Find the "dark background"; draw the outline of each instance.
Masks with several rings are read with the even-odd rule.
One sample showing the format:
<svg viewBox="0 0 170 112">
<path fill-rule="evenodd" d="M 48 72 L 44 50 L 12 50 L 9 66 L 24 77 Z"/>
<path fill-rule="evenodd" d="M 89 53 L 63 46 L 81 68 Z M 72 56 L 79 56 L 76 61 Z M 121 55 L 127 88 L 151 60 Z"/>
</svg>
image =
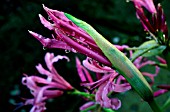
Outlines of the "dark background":
<svg viewBox="0 0 170 112">
<path fill-rule="evenodd" d="M 138 20 L 136 19 L 135 10 L 132 3 L 128 3 L 124 0 L 56 0 L 3 0 L 0 4 L 0 45 L 0 89 L 0 112 L 12 112 L 16 107 L 13 103 L 18 103 L 22 101 L 21 98 L 31 98 L 29 91 L 26 87 L 21 84 L 22 74 L 26 73 L 29 75 L 37 74 L 35 67 L 38 63 L 44 63 L 44 56 L 46 52 L 54 52 L 56 56 L 57 54 L 66 55 L 71 59 L 71 62 L 61 61 L 55 65 L 59 73 L 69 82 L 75 87 L 81 90 L 79 86 L 80 81 L 76 71 L 75 64 L 75 56 L 77 56 L 81 59 L 85 59 L 85 56 L 79 54 L 69 53 L 65 54 L 64 50 L 50 49 L 43 50 L 43 48 L 41 44 L 29 34 L 27 30 L 31 30 L 41 34 L 45 36 L 49 35 L 48 30 L 42 26 L 37 15 L 41 13 L 44 16 L 48 18 L 45 12 L 42 7 L 44 3 L 47 7 L 69 13 L 89 23 L 106 38 L 111 42 L 115 44 L 121 44 L 119 45 L 127 44 L 130 46 L 139 46 L 143 41 L 148 40 L 144 37 L 146 36 Z M 64 94 L 64 95 L 60 97 L 53 100 L 49 100 L 47 104 L 47 112 L 78 112 L 80 107 L 85 101 L 78 96 L 73 96 Z M 143 111 L 147 112 L 151 111 L 147 104 L 140 100 L 140 98 L 134 93 L 130 91 L 126 94 L 122 94 L 119 96 L 122 101 L 122 108 L 116 112 L 143 112 Z M 170 75 L 166 70 L 162 70 L 161 74 L 156 78 L 156 84 L 164 83 L 169 84 Z M 164 0 L 162 3 L 167 19 L 167 23 L 170 23 L 170 6 L 169 7 L 170 2 L 168 0 Z M 156 99 L 160 105 L 167 99 L 170 94 L 167 94 Z M 26 106 L 15 111 L 19 112 L 28 112 L 31 106 Z M 149 68 L 145 68 L 146 70 Z"/>
</svg>

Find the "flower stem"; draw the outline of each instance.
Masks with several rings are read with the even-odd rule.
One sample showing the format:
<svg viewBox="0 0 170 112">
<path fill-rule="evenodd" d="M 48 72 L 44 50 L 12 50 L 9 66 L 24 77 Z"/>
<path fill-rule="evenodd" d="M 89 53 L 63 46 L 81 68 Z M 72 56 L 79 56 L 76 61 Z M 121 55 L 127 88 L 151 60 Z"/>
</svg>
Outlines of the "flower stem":
<svg viewBox="0 0 170 112">
<path fill-rule="evenodd" d="M 150 101 L 148 101 L 148 103 L 153 111 L 154 112 L 162 112 L 162 111 L 155 101 L 154 99 Z"/>
<path fill-rule="evenodd" d="M 149 51 L 158 47 L 160 46 L 159 45 L 153 46 L 151 47 L 146 49 L 145 47 L 145 50 L 141 51 L 143 52 L 138 53 L 138 55 L 132 58 L 131 61 L 134 62 L 134 60 L 138 58 L 140 56 L 141 56 Z"/>
<path fill-rule="evenodd" d="M 69 91 L 68 94 L 77 95 L 78 95 L 82 96 L 91 100 L 94 100 L 94 96 L 95 98 L 94 94 L 90 94 L 85 92 L 81 92 L 81 91 L 74 89 L 73 91 Z"/>
<path fill-rule="evenodd" d="M 167 67 L 170 72 L 170 50 L 168 48 L 164 51 L 163 55 L 164 54 L 166 62 L 167 62 L 167 66 L 169 67 Z"/>
</svg>

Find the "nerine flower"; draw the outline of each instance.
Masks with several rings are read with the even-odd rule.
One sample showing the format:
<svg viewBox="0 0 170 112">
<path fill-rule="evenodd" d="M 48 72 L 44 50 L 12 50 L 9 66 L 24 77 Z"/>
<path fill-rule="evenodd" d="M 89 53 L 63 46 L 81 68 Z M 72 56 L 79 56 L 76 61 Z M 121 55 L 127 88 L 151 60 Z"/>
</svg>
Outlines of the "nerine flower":
<svg viewBox="0 0 170 112">
<path fill-rule="evenodd" d="M 146 8 L 150 13 L 156 13 L 157 12 L 153 2 L 153 0 L 130 0 L 128 1 L 133 1 L 135 5 L 136 8 L 141 8 L 142 6 Z"/>
<path fill-rule="evenodd" d="M 89 89 L 84 91 L 88 92 L 88 90 L 92 91 L 92 94 L 95 94 L 95 97 L 96 103 L 92 102 L 85 105 L 84 109 L 90 105 L 99 104 L 103 107 L 114 109 L 116 110 L 120 108 L 121 104 L 121 101 L 117 98 L 112 98 L 108 95 L 113 92 L 117 93 L 122 92 L 124 92 L 132 88 L 131 87 L 130 84 L 126 81 L 124 77 L 123 77 L 112 68 L 110 68 L 111 64 L 108 59 L 107 59 L 99 48 L 91 37 L 83 30 L 77 26 L 65 16 L 63 12 L 58 12 L 60 11 L 50 9 L 44 6 L 44 8 L 48 15 L 50 19 L 50 22 L 43 17 L 44 16 L 39 15 L 41 23 L 48 29 L 53 31 L 52 38 L 47 38 L 40 35 L 31 31 L 29 31 L 34 37 L 42 43 L 44 47 L 49 48 L 56 48 L 68 50 L 74 52 L 78 52 L 84 54 L 89 57 L 87 59 L 83 61 L 83 65 L 86 67 L 83 67 L 78 59 L 76 59 L 77 65 L 77 69 L 80 77 L 82 81 L 82 86 L 87 87 L 85 88 Z M 138 8 L 139 9 L 137 13 L 137 14 L 141 20 L 145 28 L 149 31 L 154 31 L 152 27 L 145 16 L 142 8 Z M 152 62 L 147 61 L 143 64 L 143 60 L 139 57 L 134 63 L 139 69 L 149 64 L 155 64 Z M 155 74 L 151 74 L 143 71 L 143 75 L 149 76 L 153 82 L 153 77 L 158 73 L 159 69 L 157 67 L 155 70 Z M 96 81 L 92 81 L 94 80 L 86 69 L 86 68 L 96 73 Z M 120 50 L 122 51 L 129 46 L 117 46 L 119 45 L 115 46 Z M 145 6 L 146 7 L 148 5 L 137 4 L 141 7 L 141 6 Z M 53 78 L 49 77 L 48 79 L 49 81 Z M 132 51 L 130 51 L 130 55 L 132 55 Z M 53 69 L 48 69 L 51 70 Z"/>
<path fill-rule="evenodd" d="M 131 89 L 131 87 L 130 85 L 123 76 L 114 70 L 114 69 L 104 65 L 101 65 L 93 59 L 87 57 L 85 61 L 84 59 L 82 63 L 84 65 L 82 66 L 78 58 L 76 58 L 77 70 L 80 78 L 82 82 L 81 85 L 85 87 L 86 87 L 85 91 L 92 94 L 95 94 L 95 102 L 91 102 L 91 101 L 81 107 L 80 110 L 83 110 L 89 107 L 90 106 L 97 104 L 100 104 L 102 107 L 109 108 L 116 110 L 120 108 L 121 106 L 121 102 L 118 98 L 114 98 L 114 96 L 109 93 L 119 93 L 127 91 Z M 147 65 L 153 65 L 156 63 L 153 61 L 147 60 L 141 56 L 134 61 L 134 65 L 139 69 Z M 149 77 L 151 80 L 151 86 L 154 82 L 154 77 L 158 74 L 159 70 L 159 67 L 155 66 L 155 73 L 142 72 L 143 75 Z M 95 73 L 95 82 L 91 75 L 87 70 L 87 69 Z M 125 48 L 129 47 L 125 45 L 123 49 L 120 45 L 119 48 L 121 48 L 122 52 Z M 132 51 L 130 51 L 130 56 L 132 55 Z M 90 104 L 87 106 L 85 105 Z"/>
<path fill-rule="evenodd" d="M 54 48 L 63 49 L 67 51 L 71 51 L 75 53 L 81 53 L 87 56 L 92 58 L 101 63 L 108 66 L 112 66 L 109 60 L 105 57 L 103 53 L 97 45 L 90 35 L 89 35 L 83 30 L 77 26 L 64 15 L 64 12 L 56 11 L 58 10 L 53 10 L 48 8 L 43 5 L 44 10 L 46 11 L 50 19 L 50 22 L 43 17 L 43 16 L 39 14 L 39 17 L 41 22 L 44 26 L 45 27 L 54 32 L 52 35 L 52 38 L 47 38 L 37 33 L 30 31 L 28 32 L 32 35 L 38 40 L 40 41 L 45 48 Z M 121 51 L 123 47 L 124 48 L 127 46 L 123 45 L 125 46 L 114 45 Z"/>
<path fill-rule="evenodd" d="M 39 14 L 40 20 L 43 25 L 50 30 L 51 30 L 55 33 L 52 34 L 52 38 L 47 38 L 43 37 L 43 36 L 31 31 L 29 31 L 34 37 L 42 43 L 44 47 L 49 48 L 56 48 L 63 49 L 68 51 L 77 52 L 81 53 L 98 61 L 106 65 L 111 66 L 111 64 L 107 58 L 104 55 L 100 49 L 96 44 L 92 38 L 83 30 L 77 26 L 64 15 L 64 12 L 62 12 L 55 10 L 50 9 L 44 6 L 43 6 L 49 17 L 51 22 L 50 22 L 43 17 L 43 16 Z"/>
<path fill-rule="evenodd" d="M 127 82 L 123 84 L 121 84 L 121 80 L 125 80 L 124 78 L 117 73 L 112 69 L 110 67 L 104 66 L 103 67 L 101 66 L 95 61 L 88 58 L 82 62 L 84 66 L 83 66 L 81 64 L 78 58 L 76 58 L 77 68 L 79 75 L 82 81 L 82 84 L 80 84 L 88 89 L 87 91 L 88 93 L 88 90 L 92 91 L 93 94 L 95 94 L 95 99 L 96 103 L 89 103 L 94 105 L 95 104 L 100 104 L 102 107 L 109 108 L 116 110 L 120 108 L 121 106 L 121 101 L 117 98 L 109 98 L 108 95 L 111 92 L 123 92 L 128 90 L 132 87 Z M 94 82 L 89 72 L 84 67 L 85 66 L 86 67 L 90 70 L 96 73 L 96 75 L 97 81 Z M 87 105 L 87 107 L 83 105 L 80 109 L 85 109 L 89 107 Z M 114 80 L 119 79 L 116 81 Z"/>
<path fill-rule="evenodd" d="M 133 1 L 136 9 L 136 13 L 137 17 L 140 21 L 143 26 L 145 31 L 146 31 L 157 41 L 161 44 L 167 45 L 168 43 L 169 45 L 168 33 L 168 29 L 165 17 L 165 15 L 162 8 L 160 4 L 157 5 L 157 8 L 155 8 L 155 6 L 153 2 L 153 0 L 130 0 Z M 152 15 L 152 20 L 148 19 L 148 18 L 145 14 L 142 7 L 143 5 Z"/>
<path fill-rule="evenodd" d="M 155 61 L 147 60 L 147 59 L 142 57 L 143 56 L 138 57 L 133 63 L 139 70 L 143 67 L 149 65 L 155 66 L 155 73 L 150 73 L 142 71 L 144 72 L 140 72 L 145 76 L 149 77 L 151 80 L 150 84 L 151 86 L 154 82 L 154 77 L 157 76 L 158 72 L 159 74 L 160 68 L 156 65 Z"/>
<path fill-rule="evenodd" d="M 46 53 L 45 58 L 45 60 L 47 67 L 49 70 L 44 69 L 41 64 L 37 65 L 36 67 L 39 73 L 46 76 L 47 77 L 46 79 L 38 76 L 30 76 L 24 75 L 26 76 L 22 78 L 22 84 L 27 86 L 31 91 L 31 94 L 35 97 L 31 99 L 27 99 L 24 104 L 25 105 L 33 105 L 33 106 L 30 111 L 31 112 L 42 112 L 45 110 L 46 110 L 45 104 L 45 100 L 48 100 L 46 99 L 57 97 L 62 95 L 64 90 L 72 90 L 73 88 L 63 77 L 59 75 L 53 65 L 54 62 L 56 62 L 61 59 L 67 59 L 65 60 L 69 61 L 69 58 L 65 56 L 61 56 L 59 55 L 55 57 L 53 53 Z"/>
</svg>

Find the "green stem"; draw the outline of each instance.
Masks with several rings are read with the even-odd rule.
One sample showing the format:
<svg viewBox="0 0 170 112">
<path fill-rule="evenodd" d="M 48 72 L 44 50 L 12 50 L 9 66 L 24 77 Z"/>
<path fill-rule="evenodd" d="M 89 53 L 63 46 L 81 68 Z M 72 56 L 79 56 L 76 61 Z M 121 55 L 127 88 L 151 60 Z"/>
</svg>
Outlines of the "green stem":
<svg viewBox="0 0 170 112">
<path fill-rule="evenodd" d="M 78 90 L 74 89 L 73 91 L 69 91 L 68 94 L 77 95 L 78 95 L 82 96 L 91 100 L 94 100 L 95 95 L 94 94 L 90 94 L 85 92 L 82 92 Z"/>
<path fill-rule="evenodd" d="M 132 61 L 132 62 L 140 56 L 141 56 L 151 50 L 160 46 L 158 45 L 154 46 L 153 46 L 147 49 L 143 50 L 143 52 L 139 53 L 138 56 L 137 56 L 130 60 Z"/>
<path fill-rule="evenodd" d="M 145 48 L 133 47 L 131 48 L 124 48 L 127 50 L 143 50 L 147 48 Z"/>
<path fill-rule="evenodd" d="M 162 108 L 162 110 L 164 110 L 170 106 L 170 96 L 165 103 Z"/>
<path fill-rule="evenodd" d="M 157 63 L 153 64 L 156 65 L 159 67 L 167 69 L 167 67 L 168 69 L 167 64 Z"/>
<path fill-rule="evenodd" d="M 166 62 L 167 62 L 167 66 L 169 67 L 167 67 L 170 72 L 170 50 L 168 48 L 164 51 L 163 55 L 164 54 Z"/>
<path fill-rule="evenodd" d="M 148 103 L 153 111 L 154 112 L 162 112 L 162 111 L 157 104 L 154 99 L 150 101 L 148 101 Z"/>
</svg>

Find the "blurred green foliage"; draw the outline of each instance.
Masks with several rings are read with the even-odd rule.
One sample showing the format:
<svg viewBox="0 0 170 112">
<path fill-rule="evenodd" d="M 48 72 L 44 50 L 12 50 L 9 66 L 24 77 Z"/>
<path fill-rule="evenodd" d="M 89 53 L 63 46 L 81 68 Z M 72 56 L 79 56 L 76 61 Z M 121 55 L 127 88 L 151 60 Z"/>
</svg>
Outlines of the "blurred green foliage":
<svg viewBox="0 0 170 112">
<path fill-rule="evenodd" d="M 1 64 L 0 65 L 1 70 L 0 77 L 0 112 L 10 112 L 14 110 L 16 106 L 11 104 L 14 103 L 21 102 L 22 101 L 20 97 L 31 98 L 27 89 L 21 83 L 22 74 L 27 73 L 30 75 L 37 74 L 35 67 L 38 63 L 44 63 L 44 54 L 47 52 L 54 52 L 57 56 L 57 54 L 68 55 L 72 61 L 70 63 L 60 62 L 55 65 L 60 74 L 69 82 L 76 88 L 82 89 L 78 86 L 80 82 L 76 72 L 75 61 L 75 56 L 77 56 L 84 60 L 85 57 L 79 54 L 68 53 L 68 54 L 61 50 L 54 50 L 48 49 L 44 51 L 42 45 L 27 32 L 27 30 L 31 30 L 37 32 L 46 36 L 50 36 L 50 32 L 47 31 L 41 24 L 39 20 L 38 15 L 40 12 L 43 16 L 48 17 L 42 7 L 44 3 L 47 7 L 69 13 L 89 23 L 106 38 L 113 43 L 122 45 L 127 44 L 130 46 L 139 46 L 143 41 L 148 40 L 144 37 L 146 36 L 140 23 L 136 18 L 135 11 L 132 3 L 126 3 L 126 0 L 60 0 L 4 0 L 0 2 L 1 6 L 0 15 L 0 52 L 1 50 L 0 60 Z M 57 98 L 54 100 L 49 100 L 47 104 L 47 112 L 77 112 L 79 108 L 85 101 L 79 97 L 75 96 L 64 95 L 61 97 Z M 131 112 L 150 112 L 151 110 L 146 106 L 147 104 L 141 101 L 139 97 L 134 93 L 130 91 L 126 94 L 122 94 L 119 96 L 122 101 L 122 108 L 116 112 L 123 112 L 131 110 Z M 156 83 L 159 84 L 163 82 L 167 84 L 170 78 L 170 74 L 164 70 L 156 79 Z M 170 30 L 170 8 L 168 5 L 170 1 L 164 0 L 163 5 L 164 10 L 167 18 L 167 22 Z M 165 97 L 157 98 L 161 105 L 168 97 L 167 93 Z M 22 112 L 28 111 L 29 106 L 27 106 L 17 110 L 17 111 Z"/>
</svg>

